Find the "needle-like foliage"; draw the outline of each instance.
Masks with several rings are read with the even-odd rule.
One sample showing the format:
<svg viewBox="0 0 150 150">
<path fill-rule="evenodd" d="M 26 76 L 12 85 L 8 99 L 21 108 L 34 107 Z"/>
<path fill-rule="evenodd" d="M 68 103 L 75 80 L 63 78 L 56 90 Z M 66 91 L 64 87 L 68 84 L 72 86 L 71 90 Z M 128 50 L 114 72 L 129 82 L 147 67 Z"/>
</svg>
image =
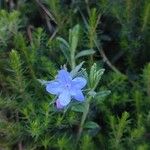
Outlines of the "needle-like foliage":
<svg viewBox="0 0 150 150">
<path fill-rule="evenodd" d="M 149 150 L 150 148 L 150 49 L 150 0 L 46 0 L 0 0 L 0 150 L 85 150 Z"/>
</svg>

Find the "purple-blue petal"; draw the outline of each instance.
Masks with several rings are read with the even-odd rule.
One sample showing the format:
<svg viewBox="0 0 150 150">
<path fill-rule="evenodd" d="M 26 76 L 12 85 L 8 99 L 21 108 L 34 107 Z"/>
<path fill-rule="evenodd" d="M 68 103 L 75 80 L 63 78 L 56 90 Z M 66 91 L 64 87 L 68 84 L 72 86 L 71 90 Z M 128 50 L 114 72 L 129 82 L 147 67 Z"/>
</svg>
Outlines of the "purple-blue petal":
<svg viewBox="0 0 150 150">
<path fill-rule="evenodd" d="M 84 101 L 85 98 L 81 90 L 76 90 L 75 94 L 74 92 L 73 98 L 78 101 Z"/>
<path fill-rule="evenodd" d="M 61 105 L 59 101 L 61 100 L 57 99 L 56 101 L 56 105 L 57 109 L 62 109 L 64 106 Z"/>
<path fill-rule="evenodd" d="M 58 100 L 59 98 L 59 104 L 62 106 L 66 106 L 70 103 L 71 99 L 71 95 L 70 95 L 69 91 L 65 90 L 62 90 L 64 91 L 60 94 Z"/>
<path fill-rule="evenodd" d="M 49 82 L 46 86 L 47 93 L 48 92 L 52 94 L 57 95 L 60 93 L 61 93 L 62 89 L 59 83 L 55 81 L 53 81 Z"/>
<path fill-rule="evenodd" d="M 76 78 L 72 80 L 72 86 L 77 89 L 81 89 L 85 86 L 87 82 L 85 78 L 81 77 L 76 77 Z"/>
<path fill-rule="evenodd" d="M 66 83 L 70 83 L 72 79 L 71 75 L 68 73 L 70 72 L 68 72 L 64 69 L 63 69 L 59 71 L 57 77 L 58 82 L 66 84 Z"/>
</svg>

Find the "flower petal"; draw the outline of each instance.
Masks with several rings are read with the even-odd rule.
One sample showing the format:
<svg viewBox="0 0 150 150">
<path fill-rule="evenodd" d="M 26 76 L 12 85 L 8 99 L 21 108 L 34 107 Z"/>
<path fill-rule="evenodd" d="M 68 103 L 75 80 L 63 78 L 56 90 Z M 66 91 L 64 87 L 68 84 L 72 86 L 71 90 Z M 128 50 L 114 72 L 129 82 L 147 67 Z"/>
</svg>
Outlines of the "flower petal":
<svg viewBox="0 0 150 150">
<path fill-rule="evenodd" d="M 62 83 L 70 83 L 72 79 L 70 73 L 69 75 L 69 71 L 68 73 L 65 69 L 63 69 L 59 71 L 57 76 L 57 80 Z"/>
<path fill-rule="evenodd" d="M 75 100 L 80 101 L 84 101 L 85 98 L 81 90 L 76 90 L 74 93 L 74 95 L 72 95 Z"/>
<path fill-rule="evenodd" d="M 59 95 L 57 94 L 61 93 L 62 89 L 60 85 L 61 84 L 55 81 L 52 81 L 50 82 L 46 85 L 46 88 L 47 92 L 52 93 L 50 94 Z"/>
<path fill-rule="evenodd" d="M 61 100 L 57 99 L 56 101 L 56 105 L 57 109 L 62 109 L 64 106 L 61 105 L 59 101 Z"/>
<path fill-rule="evenodd" d="M 65 90 L 59 95 L 59 99 L 58 97 L 60 105 L 65 106 L 66 106 L 70 103 L 71 99 L 71 95 L 70 95 L 69 91 Z"/>
<path fill-rule="evenodd" d="M 87 82 L 85 78 L 81 77 L 76 77 L 76 78 L 72 80 L 72 86 L 76 88 L 77 89 L 81 89 L 85 86 Z"/>
</svg>

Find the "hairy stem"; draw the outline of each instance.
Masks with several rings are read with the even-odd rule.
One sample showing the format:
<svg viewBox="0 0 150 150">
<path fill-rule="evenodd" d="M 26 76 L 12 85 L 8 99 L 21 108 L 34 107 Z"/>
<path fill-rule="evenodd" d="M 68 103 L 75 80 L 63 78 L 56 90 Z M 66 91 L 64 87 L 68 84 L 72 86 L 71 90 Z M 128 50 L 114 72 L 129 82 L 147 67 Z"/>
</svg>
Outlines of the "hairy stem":
<svg viewBox="0 0 150 150">
<path fill-rule="evenodd" d="M 85 105 L 85 111 L 84 111 L 82 116 L 81 121 L 78 132 L 77 136 L 76 145 L 77 146 L 79 142 L 80 138 L 82 134 L 84 124 L 86 120 L 89 110 L 90 103 L 89 105 L 89 103 L 92 97 L 90 97 L 86 100 Z"/>
<path fill-rule="evenodd" d="M 79 129 L 77 137 L 77 143 L 78 143 L 81 136 L 83 130 L 83 126 L 85 122 L 89 109 L 89 103 L 86 103 L 86 109 L 83 113 L 80 126 L 79 125 Z"/>
</svg>

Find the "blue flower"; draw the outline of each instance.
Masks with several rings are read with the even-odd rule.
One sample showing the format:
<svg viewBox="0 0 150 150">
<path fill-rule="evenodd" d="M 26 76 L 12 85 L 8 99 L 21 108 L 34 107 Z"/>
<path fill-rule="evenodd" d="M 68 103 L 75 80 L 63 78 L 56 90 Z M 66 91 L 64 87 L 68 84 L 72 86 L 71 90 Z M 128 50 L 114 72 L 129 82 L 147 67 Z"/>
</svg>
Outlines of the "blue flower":
<svg viewBox="0 0 150 150">
<path fill-rule="evenodd" d="M 70 102 L 72 98 L 76 100 L 81 102 L 84 101 L 85 98 L 82 92 L 82 88 L 86 85 L 87 81 L 82 77 L 77 77 L 73 79 L 72 78 L 69 72 L 68 72 L 64 69 L 63 69 L 58 72 L 58 74 L 55 80 L 49 82 L 46 86 L 46 90 L 50 93 L 54 95 L 57 95 L 58 97 L 56 101 L 56 105 L 58 109 L 60 109 L 68 105 Z"/>
</svg>

